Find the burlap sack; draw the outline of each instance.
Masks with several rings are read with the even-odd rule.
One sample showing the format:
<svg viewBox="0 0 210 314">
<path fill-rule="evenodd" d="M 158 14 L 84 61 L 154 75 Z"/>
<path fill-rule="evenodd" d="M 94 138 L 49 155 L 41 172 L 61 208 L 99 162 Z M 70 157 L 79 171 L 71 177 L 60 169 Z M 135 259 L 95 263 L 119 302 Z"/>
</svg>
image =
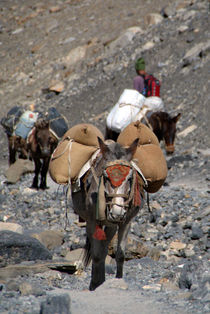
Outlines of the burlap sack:
<svg viewBox="0 0 210 314">
<path fill-rule="evenodd" d="M 75 140 L 74 141 L 84 145 L 93 146 L 99 147 L 98 146 L 98 141 L 97 137 L 99 137 L 104 140 L 104 137 L 100 130 L 96 127 L 91 124 L 78 124 L 69 129 L 64 135 L 63 138 L 64 140 L 67 136 Z"/>
<path fill-rule="evenodd" d="M 76 180 L 79 173 L 84 164 L 90 159 L 94 152 L 98 149 L 99 145 L 97 137 L 104 139 L 103 135 L 99 129 L 91 124 L 78 124 L 69 129 L 64 135 L 61 142 L 59 144 L 53 154 L 49 166 L 49 172 L 51 177 L 56 183 L 61 184 L 67 184 L 70 177 L 71 181 Z M 73 142 L 70 141 L 73 140 Z"/>
<path fill-rule="evenodd" d="M 49 172 L 51 177 L 56 183 L 61 184 L 67 184 L 70 177 L 73 182 L 77 177 L 81 169 L 85 163 L 89 160 L 92 155 L 97 149 L 97 147 L 84 145 L 76 142 L 69 143 L 71 142 L 67 139 L 60 142 L 53 154 L 49 166 Z"/>
<path fill-rule="evenodd" d="M 136 153 L 135 153 L 134 158 L 138 161 L 138 165 L 148 182 L 148 187 L 144 189 L 150 193 L 154 193 L 158 191 L 160 189 L 164 182 L 166 178 L 167 174 L 167 166 L 165 158 L 162 151 L 160 147 L 154 144 L 146 144 L 144 145 L 140 145 L 137 149 Z"/>
<path fill-rule="evenodd" d="M 151 130 L 150 128 L 143 124 L 139 121 L 137 121 L 129 124 L 119 135 L 117 141 L 118 142 L 122 145 L 125 146 L 130 146 L 135 139 L 138 138 L 140 139 L 139 145 L 148 144 L 154 144 L 158 146 L 159 146 L 159 142 L 156 136 Z"/>
</svg>

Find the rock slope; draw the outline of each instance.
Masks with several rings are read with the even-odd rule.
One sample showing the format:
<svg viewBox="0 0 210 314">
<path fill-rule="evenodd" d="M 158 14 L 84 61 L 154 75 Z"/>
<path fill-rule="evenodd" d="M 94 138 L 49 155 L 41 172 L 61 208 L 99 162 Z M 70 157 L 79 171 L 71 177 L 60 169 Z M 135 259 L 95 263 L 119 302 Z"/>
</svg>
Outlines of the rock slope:
<svg viewBox="0 0 210 314">
<path fill-rule="evenodd" d="M 132 80 L 135 74 L 134 65 L 136 57 L 144 56 L 147 64 L 147 71 L 154 74 L 162 80 L 161 94 L 167 111 L 172 114 L 181 112 L 182 116 L 177 126 L 176 152 L 171 156 L 166 156 L 169 172 L 165 185 L 157 193 L 149 195 L 153 216 L 149 214 L 146 206 L 133 221 L 128 240 L 128 248 L 123 280 L 114 280 L 115 264 L 112 258 L 107 259 L 107 282 L 94 292 L 87 291 L 90 278 L 90 268 L 83 272 L 75 271 L 79 263 L 85 239 L 85 229 L 79 225 L 78 219 L 70 209 L 69 224 L 65 231 L 66 213 L 65 195 L 61 189 L 48 178 L 49 190 L 43 192 L 29 189 L 33 174 L 26 174 L 15 184 L 7 185 L 4 174 L 7 167 L 8 154 L 6 137 L 1 127 L 0 132 L 1 153 L 0 158 L 0 281 L 0 313 L 85 313 L 125 313 L 129 312 L 154 313 L 209 313 L 210 294 L 209 289 L 209 217 L 210 213 L 209 194 L 209 157 L 210 153 L 209 136 L 209 118 L 208 71 L 210 42 L 209 37 L 209 4 L 207 0 L 178 0 L 169 5 L 167 1 L 159 1 L 155 6 L 153 1 L 133 1 L 132 8 L 129 1 L 107 1 L 102 3 L 96 0 L 64 1 L 60 2 L 51 0 L 40 3 L 32 1 L 23 1 L 20 7 L 17 1 L 2 2 L 0 30 L 2 76 L 1 81 L 1 118 L 14 105 L 28 106 L 32 103 L 42 112 L 53 105 L 67 117 L 70 126 L 83 122 L 93 123 L 104 132 L 106 116 L 125 88 L 132 88 Z M 40 253 L 39 261 L 36 254 L 37 249 Z"/>
</svg>

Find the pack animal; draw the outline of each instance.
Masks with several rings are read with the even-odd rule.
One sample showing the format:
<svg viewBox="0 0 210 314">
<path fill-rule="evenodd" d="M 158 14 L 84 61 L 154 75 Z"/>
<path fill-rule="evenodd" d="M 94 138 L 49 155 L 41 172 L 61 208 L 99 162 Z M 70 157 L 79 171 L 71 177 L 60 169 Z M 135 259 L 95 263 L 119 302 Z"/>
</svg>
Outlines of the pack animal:
<svg viewBox="0 0 210 314">
<path fill-rule="evenodd" d="M 142 123 L 143 123 L 150 127 L 157 137 L 160 143 L 160 141 L 164 140 L 165 144 L 165 149 L 167 154 L 171 154 L 174 153 L 175 147 L 174 142 L 175 144 L 176 128 L 176 124 L 180 118 L 182 113 L 178 113 L 176 116 L 172 117 L 166 112 L 162 111 L 157 111 L 159 112 L 153 112 L 152 114 L 150 111 L 142 121 Z M 106 126 L 105 137 L 105 139 L 111 139 L 115 141 L 116 141 L 119 135 L 120 134 L 110 129 Z"/>
<path fill-rule="evenodd" d="M 130 227 L 131 220 L 139 211 L 143 206 L 144 201 L 143 182 L 133 163 L 132 158 L 136 151 L 138 145 L 139 139 L 137 139 L 127 148 L 122 147 L 120 144 L 113 141 L 107 143 L 98 138 L 100 149 L 100 154 L 97 158 L 94 165 L 90 169 L 88 173 L 84 175 L 81 181 L 81 189 L 77 192 L 72 193 L 72 198 L 75 212 L 86 221 L 87 240 L 86 245 L 85 265 L 87 265 L 89 260 L 92 259 L 92 267 L 91 280 L 89 289 L 94 290 L 105 281 L 105 261 L 108 251 L 108 246 L 117 231 L 118 233 L 118 242 L 116 254 L 116 258 L 117 268 L 116 277 L 120 279 L 123 275 L 123 267 L 125 252 L 126 240 Z"/>
<path fill-rule="evenodd" d="M 28 159 L 28 150 L 26 140 L 19 136 L 13 135 L 7 135 L 8 141 L 9 159 L 9 165 L 11 165 L 14 163 L 15 163 L 17 156 L 19 157 L 17 158 Z"/>
<path fill-rule="evenodd" d="M 175 148 L 174 143 L 175 143 L 176 129 L 176 124 L 180 118 L 181 114 L 182 113 L 178 113 L 176 116 L 172 117 L 166 112 L 160 111 L 151 114 L 148 119 L 146 123 L 153 131 L 157 137 L 159 141 L 164 141 L 165 143 L 165 149 L 167 154 L 171 154 L 174 153 Z"/>
<path fill-rule="evenodd" d="M 31 133 L 28 138 L 28 149 L 35 164 L 35 175 L 33 179 L 32 188 L 36 188 L 47 189 L 46 179 L 50 160 L 51 155 L 58 144 L 58 140 L 50 131 L 49 125 L 49 121 L 43 120 L 38 120 L 35 125 Z M 41 180 L 39 186 L 39 174 L 41 174 Z"/>
</svg>

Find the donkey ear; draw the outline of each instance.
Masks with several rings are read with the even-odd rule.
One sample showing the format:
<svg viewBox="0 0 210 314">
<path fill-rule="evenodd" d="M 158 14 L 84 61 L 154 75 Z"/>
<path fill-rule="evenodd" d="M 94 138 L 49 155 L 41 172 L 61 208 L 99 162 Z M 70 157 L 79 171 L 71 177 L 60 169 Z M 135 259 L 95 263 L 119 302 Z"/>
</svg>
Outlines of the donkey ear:
<svg viewBox="0 0 210 314">
<path fill-rule="evenodd" d="M 181 113 L 178 113 L 173 119 L 175 123 L 177 123 L 181 116 Z"/>
<path fill-rule="evenodd" d="M 139 142 L 139 138 L 136 138 L 130 146 L 131 147 L 127 148 L 127 153 L 129 154 L 130 152 L 131 156 L 131 160 L 133 157 L 133 156 L 135 153 L 137 149 Z"/>
<path fill-rule="evenodd" d="M 110 150 L 108 148 L 107 146 L 104 142 L 100 137 L 97 137 L 99 144 L 100 149 L 103 155 Z"/>
</svg>

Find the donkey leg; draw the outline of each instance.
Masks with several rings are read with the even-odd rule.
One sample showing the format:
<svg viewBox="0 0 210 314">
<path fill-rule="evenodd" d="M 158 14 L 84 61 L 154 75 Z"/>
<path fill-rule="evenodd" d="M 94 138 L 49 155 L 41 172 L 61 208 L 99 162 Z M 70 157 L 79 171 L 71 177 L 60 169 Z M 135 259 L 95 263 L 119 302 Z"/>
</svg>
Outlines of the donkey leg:
<svg viewBox="0 0 210 314">
<path fill-rule="evenodd" d="M 130 223 L 129 223 L 119 227 L 118 234 L 118 242 L 116 255 L 115 260 L 116 258 L 117 269 L 116 278 L 122 278 L 123 276 L 123 267 L 125 255 L 125 251 L 127 236 L 130 229 Z"/>
<path fill-rule="evenodd" d="M 8 135 L 8 141 L 9 157 L 9 165 L 13 165 L 11 164 L 15 163 L 16 159 L 16 148 L 14 146 L 14 141 L 13 137 L 9 137 Z"/>
<path fill-rule="evenodd" d="M 39 189 L 38 188 L 38 178 L 41 167 L 41 163 L 40 159 L 34 159 L 35 167 L 35 175 L 33 179 L 33 182 L 31 188 Z"/>
<path fill-rule="evenodd" d="M 43 163 L 41 171 L 41 177 L 40 188 L 43 189 L 47 189 L 47 179 L 46 179 L 49 166 L 49 164 L 50 158 L 44 158 L 43 161 Z"/>
<path fill-rule="evenodd" d="M 106 240 L 97 240 L 93 238 L 92 237 L 91 244 L 91 251 L 92 265 L 91 280 L 89 290 L 94 290 L 99 286 L 105 281 L 105 261 L 108 251 L 108 245 L 111 240 L 116 232 L 117 228 L 117 227 L 107 227 L 105 228 Z"/>
</svg>

